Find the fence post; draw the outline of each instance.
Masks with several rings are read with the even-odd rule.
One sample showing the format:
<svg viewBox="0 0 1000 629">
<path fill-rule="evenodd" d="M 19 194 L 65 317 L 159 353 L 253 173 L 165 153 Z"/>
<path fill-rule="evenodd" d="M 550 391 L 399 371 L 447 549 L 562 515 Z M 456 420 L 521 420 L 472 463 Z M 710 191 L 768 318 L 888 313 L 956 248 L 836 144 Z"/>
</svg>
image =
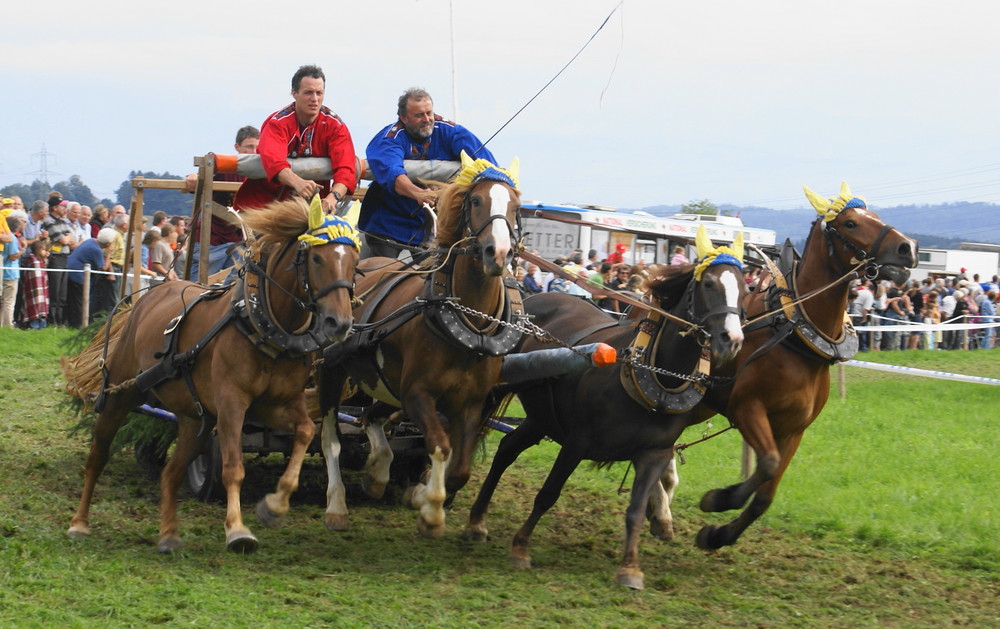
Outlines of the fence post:
<svg viewBox="0 0 1000 629">
<path fill-rule="evenodd" d="M 91 281 L 91 264 L 85 263 L 83 269 L 82 297 L 81 318 L 80 327 L 86 327 L 89 321 L 89 317 L 90 299 L 89 300 Z"/>
</svg>

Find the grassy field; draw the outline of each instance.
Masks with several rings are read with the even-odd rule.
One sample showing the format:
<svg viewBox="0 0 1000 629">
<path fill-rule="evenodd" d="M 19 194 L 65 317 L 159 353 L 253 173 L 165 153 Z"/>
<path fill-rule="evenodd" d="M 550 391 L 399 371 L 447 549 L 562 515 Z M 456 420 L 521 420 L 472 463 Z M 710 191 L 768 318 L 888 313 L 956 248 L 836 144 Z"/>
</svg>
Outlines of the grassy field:
<svg viewBox="0 0 1000 629">
<path fill-rule="evenodd" d="M 276 457 L 248 460 L 244 515 L 263 545 L 256 555 L 239 557 L 224 550 L 221 506 L 184 499 L 180 508 L 185 549 L 168 557 L 155 553 L 158 490 L 127 451 L 116 454 L 101 480 L 92 512 L 92 538 L 70 541 L 64 534 L 79 497 L 88 438 L 69 433 L 76 420 L 64 408 L 57 365 L 66 331 L 0 331 L 4 354 L 0 395 L 0 627 L 275 627 L 494 627 L 499 625 L 597 627 L 881 627 L 1000 626 L 1000 553 L 996 413 L 999 389 L 989 385 L 951 382 L 845 367 L 846 400 L 833 393 L 824 413 L 808 432 L 771 508 L 735 546 L 706 554 L 692 543 L 701 525 L 728 521 L 735 514 L 704 514 L 696 508 L 703 491 L 738 480 L 739 437 L 731 432 L 687 450 L 674 510 L 678 540 L 668 544 L 644 535 L 641 550 L 647 590 L 634 593 L 614 586 L 627 495 L 618 492 L 627 467 L 580 468 L 535 532 L 530 572 L 507 567 L 508 541 L 520 525 L 557 449 L 549 442 L 527 452 L 506 475 L 490 514 L 491 541 L 478 545 L 460 539 L 465 517 L 488 462 L 480 460 L 469 486 L 454 500 L 444 540 L 423 540 L 416 534 L 415 513 L 394 504 L 399 492 L 377 502 L 351 494 L 353 528 L 337 535 L 322 529 L 325 479 L 320 460 L 310 460 L 285 528 L 271 530 L 257 524 L 251 505 L 274 484 L 283 463 Z M 987 352 L 900 352 L 865 355 L 864 360 L 1000 378 L 1000 349 Z M 700 425 L 682 438 L 690 441 L 706 429 Z M 486 456 L 496 447 L 497 436 L 490 436 Z"/>
</svg>

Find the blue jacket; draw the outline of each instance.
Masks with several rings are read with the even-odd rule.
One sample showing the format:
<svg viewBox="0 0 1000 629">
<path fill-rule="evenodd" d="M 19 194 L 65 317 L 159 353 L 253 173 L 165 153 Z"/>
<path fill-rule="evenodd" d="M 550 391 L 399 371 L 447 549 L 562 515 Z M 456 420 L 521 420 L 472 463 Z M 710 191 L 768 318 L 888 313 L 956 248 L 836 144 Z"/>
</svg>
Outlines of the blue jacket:
<svg viewBox="0 0 1000 629">
<path fill-rule="evenodd" d="M 84 265 L 90 263 L 92 270 L 98 271 L 103 268 L 105 260 L 104 252 L 96 238 L 92 238 L 86 240 L 75 248 L 69 256 L 67 263 L 67 267 L 71 272 L 67 272 L 68 280 L 77 284 L 82 284 L 84 280 L 84 275 L 83 271 Z"/>
<path fill-rule="evenodd" d="M 406 175 L 402 160 L 447 160 L 458 161 L 463 150 L 471 157 L 487 159 L 496 165 L 496 159 L 477 137 L 464 127 L 436 116 L 433 133 L 425 142 L 413 141 L 399 121 L 382 129 L 367 146 L 366 157 L 374 180 L 366 192 L 362 205 L 358 227 L 363 231 L 413 245 L 420 245 L 424 239 L 425 212 L 413 199 L 396 194 L 394 190 L 395 179 L 400 175 Z"/>
</svg>

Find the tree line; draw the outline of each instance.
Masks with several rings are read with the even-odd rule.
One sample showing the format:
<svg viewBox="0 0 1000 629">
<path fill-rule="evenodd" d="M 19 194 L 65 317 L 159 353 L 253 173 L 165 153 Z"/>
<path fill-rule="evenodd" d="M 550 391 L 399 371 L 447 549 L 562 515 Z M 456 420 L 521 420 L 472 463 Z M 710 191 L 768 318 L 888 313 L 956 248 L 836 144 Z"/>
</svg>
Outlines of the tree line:
<svg viewBox="0 0 1000 629">
<path fill-rule="evenodd" d="M 64 199 L 93 207 L 99 204 L 109 207 L 119 204 L 129 208 L 134 191 L 131 181 L 136 177 L 143 177 L 149 179 L 182 179 L 182 176 L 173 175 L 168 172 L 160 173 L 149 171 L 131 171 L 126 179 L 117 188 L 114 199 L 104 198 L 99 199 L 78 175 L 73 175 L 66 180 L 51 185 L 47 182 L 37 179 L 30 184 L 15 183 L 0 187 L 0 193 L 3 197 L 20 196 L 27 209 L 34 200 L 46 200 L 52 191 L 59 191 Z M 160 209 L 170 215 L 190 215 L 192 210 L 193 195 L 174 190 L 144 188 L 144 213 L 149 214 Z"/>
</svg>

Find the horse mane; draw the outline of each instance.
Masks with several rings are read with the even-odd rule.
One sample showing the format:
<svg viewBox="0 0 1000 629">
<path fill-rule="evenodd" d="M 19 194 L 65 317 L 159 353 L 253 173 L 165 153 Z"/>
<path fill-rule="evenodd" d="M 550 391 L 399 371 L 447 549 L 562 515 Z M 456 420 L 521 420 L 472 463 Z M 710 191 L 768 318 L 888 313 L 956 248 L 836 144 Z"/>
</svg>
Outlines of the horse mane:
<svg viewBox="0 0 1000 629">
<path fill-rule="evenodd" d="M 449 184 L 441 193 L 436 204 L 438 214 L 436 231 L 432 248 L 449 247 L 457 242 L 461 236 L 462 224 L 462 208 L 465 198 L 464 194 L 471 189 L 472 185 Z"/>
<path fill-rule="evenodd" d="M 662 309 L 669 310 L 678 304 L 683 296 L 689 283 L 693 278 L 695 264 L 683 264 L 681 265 L 652 265 L 647 269 L 648 275 L 647 283 L 648 293 L 658 301 Z"/>
<path fill-rule="evenodd" d="M 294 196 L 287 200 L 274 202 L 261 209 L 248 209 L 240 212 L 240 216 L 247 230 L 258 235 L 253 251 L 257 252 L 274 244 L 283 244 L 297 239 L 299 235 L 305 233 L 308 227 L 308 203 L 300 197 Z"/>
</svg>

